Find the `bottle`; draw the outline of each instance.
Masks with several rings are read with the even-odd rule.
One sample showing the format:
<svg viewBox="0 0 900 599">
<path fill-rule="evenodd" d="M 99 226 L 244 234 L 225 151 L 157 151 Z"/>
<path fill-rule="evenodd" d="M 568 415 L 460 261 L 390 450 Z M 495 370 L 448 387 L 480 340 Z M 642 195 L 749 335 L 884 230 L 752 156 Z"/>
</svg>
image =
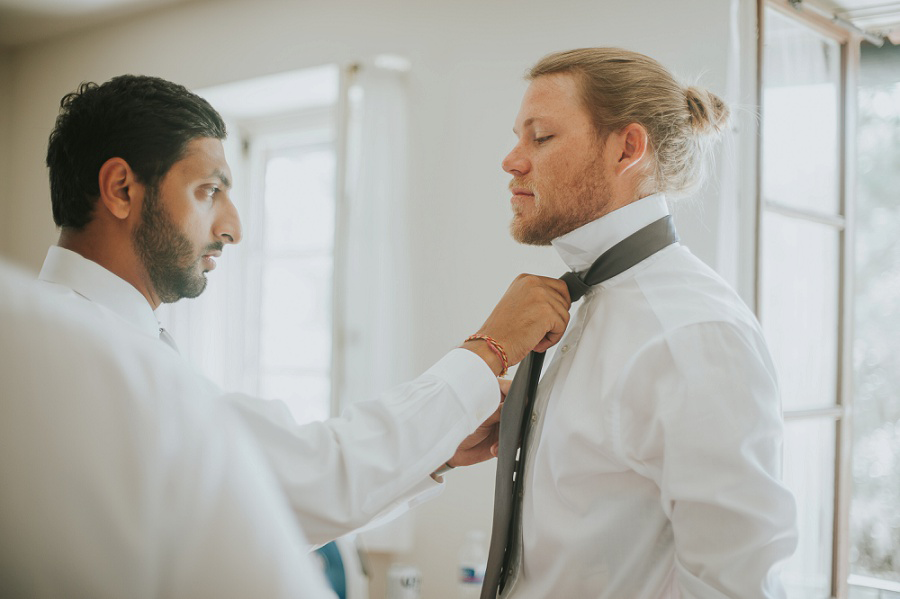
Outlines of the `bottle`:
<svg viewBox="0 0 900 599">
<path fill-rule="evenodd" d="M 387 577 L 387 586 L 386 599 L 421 599 L 421 574 L 415 566 L 395 563 L 390 566 Z"/>
<path fill-rule="evenodd" d="M 458 587 L 458 599 L 479 599 L 481 588 L 483 583 L 487 558 L 487 551 L 485 546 L 486 534 L 479 530 L 472 530 L 467 533 L 459 552 Z"/>
</svg>

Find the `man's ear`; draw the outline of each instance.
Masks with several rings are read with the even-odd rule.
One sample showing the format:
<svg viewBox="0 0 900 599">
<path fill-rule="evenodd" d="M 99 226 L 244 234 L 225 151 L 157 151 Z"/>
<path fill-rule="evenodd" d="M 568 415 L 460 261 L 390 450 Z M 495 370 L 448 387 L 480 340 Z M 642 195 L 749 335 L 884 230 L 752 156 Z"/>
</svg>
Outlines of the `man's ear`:
<svg viewBox="0 0 900 599">
<path fill-rule="evenodd" d="M 646 129 L 638 123 L 630 123 L 618 132 L 611 134 L 611 140 L 615 145 L 615 157 L 616 163 L 614 167 L 615 174 L 620 176 L 644 162 L 648 146 L 648 135 Z"/>
<path fill-rule="evenodd" d="M 139 208 L 139 204 L 134 201 L 143 191 L 143 185 L 137 182 L 135 175 L 130 166 L 123 158 L 113 157 L 106 161 L 101 167 L 99 173 L 99 179 L 100 201 L 107 211 L 117 219 L 124 220 L 135 210 Z"/>
</svg>

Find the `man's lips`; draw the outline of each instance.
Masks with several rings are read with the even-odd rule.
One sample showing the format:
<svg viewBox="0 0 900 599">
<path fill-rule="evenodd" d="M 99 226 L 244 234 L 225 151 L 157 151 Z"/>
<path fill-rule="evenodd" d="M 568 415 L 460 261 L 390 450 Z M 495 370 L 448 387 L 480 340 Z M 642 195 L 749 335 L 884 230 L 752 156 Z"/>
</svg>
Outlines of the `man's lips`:
<svg viewBox="0 0 900 599">
<path fill-rule="evenodd" d="M 514 196 L 532 196 L 535 194 L 529 190 L 525 188 L 516 187 L 512 187 L 510 190 Z"/>
<path fill-rule="evenodd" d="M 213 252 L 206 254 L 202 256 L 202 260 L 205 268 L 205 270 L 212 270 L 216 268 L 216 263 L 214 259 L 220 257 L 222 252 L 218 250 Z"/>
</svg>

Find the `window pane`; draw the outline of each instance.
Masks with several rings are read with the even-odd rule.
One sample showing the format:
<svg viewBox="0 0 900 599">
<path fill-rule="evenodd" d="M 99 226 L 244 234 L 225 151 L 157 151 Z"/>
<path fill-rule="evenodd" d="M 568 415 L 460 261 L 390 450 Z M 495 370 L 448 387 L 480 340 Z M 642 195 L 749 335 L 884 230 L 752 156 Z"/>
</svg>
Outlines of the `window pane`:
<svg viewBox="0 0 900 599">
<path fill-rule="evenodd" d="M 767 212 L 763 218 L 761 301 L 760 317 L 778 372 L 784 410 L 830 406 L 835 404 L 838 360 L 838 330 L 840 242 L 839 232 L 831 226 L 809 222 Z"/>
<path fill-rule="evenodd" d="M 331 288 L 333 261 L 330 256 L 299 260 L 272 258 L 264 268 L 263 279 L 260 342 L 260 368 L 267 371 L 300 368 L 329 372 L 331 361 Z"/>
<path fill-rule="evenodd" d="M 900 245 L 897 231 L 900 226 L 900 204 L 896 201 L 900 180 L 900 84 L 896 82 L 860 89 L 859 180 L 856 208 L 856 266 L 855 305 L 853 447 L 853 499 L 851 507 L 851 573 L 892 582 L 900 593 Z"/>
<path fill-rule="evenodd" d="M 799 541 L 797 551 L 786 566 L 783 577 L 790 599 L 822 599 L 830 597 L 834 495 L 834 482 L 836 430 L 834 421 L 827 420 L 788 421 L 785 430 L 785 461 L 784 480 L 796 497 L 798 512 Z"/>
<path fill-rule="evenodd" d="M 265 201 L 265 250 L 269 252 L 332 250 L 334 238 L 335 214 L 334 192 L 335 182 L 335 153 L 330 147 L 298 149 L 273 156 L 267 163 Z"/>
<path fill-rule="evenodd" d="M 766 13 L 766 28 L 763 69 L 762 176 L 762 191 L 764 199 L 831 214 L 839 212 L 839 126 L 840 46 L 799 23 L 768 9 Z"/>
</svg>

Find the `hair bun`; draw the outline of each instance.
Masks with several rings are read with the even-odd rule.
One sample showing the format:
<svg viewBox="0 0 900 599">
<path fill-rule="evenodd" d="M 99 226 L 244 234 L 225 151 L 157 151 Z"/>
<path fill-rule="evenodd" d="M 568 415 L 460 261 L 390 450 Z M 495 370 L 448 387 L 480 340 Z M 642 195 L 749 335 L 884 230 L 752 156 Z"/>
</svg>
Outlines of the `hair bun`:
<svg viewBox="0 0 900 599">
<path fill-rule="evenodd" d="M 702 133 L 720 132 L 728 126 L 730 110 L 723 100 L 716 95 L 707 91 L 690 86 L 685 89 L 686 99 L 691 125 L 695 132 Z"/>
</svg>

